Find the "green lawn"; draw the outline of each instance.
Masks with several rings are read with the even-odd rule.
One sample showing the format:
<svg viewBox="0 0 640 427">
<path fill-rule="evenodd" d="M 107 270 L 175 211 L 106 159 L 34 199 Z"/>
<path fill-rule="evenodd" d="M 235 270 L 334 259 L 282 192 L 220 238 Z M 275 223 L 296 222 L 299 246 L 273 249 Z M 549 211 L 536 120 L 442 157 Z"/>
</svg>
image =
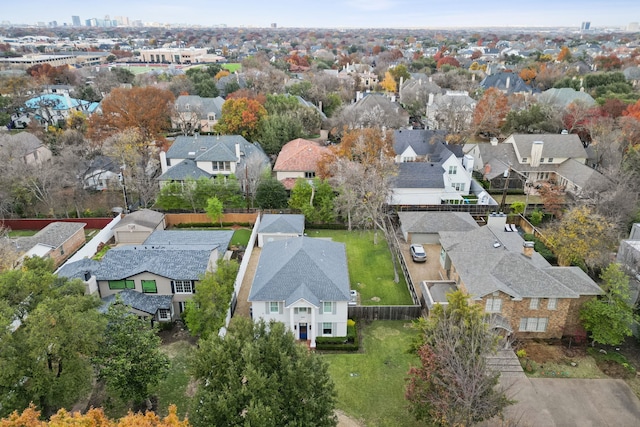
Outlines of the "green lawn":
<svg viewBox="0 0 640 427">
<path fill-rule="evenodd" d="M 224 63 L 226 64 L 221 64 L 222 68 L 227 70 L 232 73 L 236 71 L 241 69 L 241 64 L 239 63 Z"/>
<path fill-rule="evenodd" d="M 162 416 L 166 416 L 170 404 L 176 404 L 180 418 L 181 418 L 188 412 L 191 397 L 187 395 L 190 377 L 188 373 L 187 365 L 188 357 L 194 351 L 194 346 L 186 341 L 178 341 L 173 343 L 162 346 L 162 350 L 170 357 L 171 365 L 169 372 L 157 387 L 158 405 L 158 414 Z"/>
<path fill-rule="evenodd" d="M 317 230 L 308 230 L 306 234 L 310 237 L 329 237 L 336 241 L 345 243 L 347 256 L 351 288 L 357 290 L 360 294 L 360 304 L 365 305 L 411 305 L 412 301 L 405 281 L 399 266 L 400 283 L 394 283 L 393 267 L 389 249 L 382 235 L 378 232 L 378 244 L 374 245 L 373 231 Z"/>
<path fill-rule="evenodd" d="M 232 246 L 242 246 L 246 248 L 248 244 L 251 235 L 252 229 L 239 229 L 234 231 L 230 244 Z"/>
<path fill-rule="evenodd" d="M 410 366 L 418 363 L 417 357 L 407 351 L 417 331 L 409 327 L 410 323 L 402 321 L 375 321 L 362 329 L 364 353 L 350 354 L 325 354 L 321 356 L 329 365 L 329 372 L 336 386 L 337 396 L 337 408 L 354 418 L 362 421 L 365 426 L 416 427 L 424 424 L 416 422 L 406 409 L 407 405 L 404 395 L 406 376 Z"/>
<path fill-rule="evenodd" d="M 38 231 L 39 230 L 12 230 L 8 232 L 8 237 L 12 238 L 21 237 L 26 237 L 35 235 Z"/>
</svg>

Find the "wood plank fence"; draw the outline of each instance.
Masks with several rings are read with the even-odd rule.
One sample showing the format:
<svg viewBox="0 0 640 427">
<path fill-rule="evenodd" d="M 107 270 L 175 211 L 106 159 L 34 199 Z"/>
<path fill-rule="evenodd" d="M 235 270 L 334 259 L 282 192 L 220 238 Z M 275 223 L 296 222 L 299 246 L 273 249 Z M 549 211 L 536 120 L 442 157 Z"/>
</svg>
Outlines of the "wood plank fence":
<svg viewBox="0 0 640 427">
<path fill-rule="evenodd" d="M 400 305 L 396 306 L 348 306 L 348 317 L 355 320 L 364 320 L 368 321 L 379 320 L 413 320 L 419 318 L 422 314 L 422 307 L 419 305 Z"/>
</svg>

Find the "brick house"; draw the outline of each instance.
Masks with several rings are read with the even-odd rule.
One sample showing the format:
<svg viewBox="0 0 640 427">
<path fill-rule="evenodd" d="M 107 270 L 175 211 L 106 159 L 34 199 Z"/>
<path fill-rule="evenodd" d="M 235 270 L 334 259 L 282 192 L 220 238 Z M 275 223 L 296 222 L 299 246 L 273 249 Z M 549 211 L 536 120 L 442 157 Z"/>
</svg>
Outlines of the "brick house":
<svg viewBox="0 0 640 427">
<path fill-rule="evenodd" d="M 525 242 L 517 232 L 506 231 L 506 215 L 493 214 L 489 216 L 488 225 L 469 231 L 440 232 L 441 253 L 440 258 L 440 274 L 454 286 L 468 294 L 472 303 L 482 305 L 493 326 L 521 338 L 534 338 L 551 339 L 575 334 L 580 326 L 579 311 L 584 302 L 602 293 L 601 288 L 578 267 L 560 267 L 551 265 L 533 249 L 533 242 Z M 437 302 L 438 296 L 431 295 L 428 284 L 422 289 L 428 293 L 428 297 Z"/>
<path fill-rule="evenodd" d="M 15 238 L 15 245 L 22 258 L 29 256 L 39 256 L 43 258 L 52 258 L 56 267 L 60 265 L 86 243 L 84 231 L 85 223 L 73 222 L 52 222 L 33 236 Z"/>
</svg>

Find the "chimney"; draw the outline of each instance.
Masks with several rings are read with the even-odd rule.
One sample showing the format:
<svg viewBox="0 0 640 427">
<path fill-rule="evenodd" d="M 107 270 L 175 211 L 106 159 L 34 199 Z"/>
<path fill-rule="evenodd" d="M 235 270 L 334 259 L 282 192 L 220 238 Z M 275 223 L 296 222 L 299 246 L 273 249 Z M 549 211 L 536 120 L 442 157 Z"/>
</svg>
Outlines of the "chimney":
<svg viewBox="0 0 640 427">
<path fill-rule="evenodd" d="M 524 255 L 529 258 L 533 257 L 534 249 L 534 244 L 536 244 L 532 241 L 524 241 L 523 244 L 523 255 Z"/>
<path fill-rule="evenodd" d="M 469 174 L 473 172 L 474 162 L 474 157 L 468 154 L 463 157 L 463 165 Z"/>
<path fill-rule="evenodd" d="M 507 77 L 506 84 L 505 83 L 505 88 L 508 89 L 510 88 L 510 77 Z"/>
<path fill-rule="evenodd" d="M 433 104 L 434 100 L 434 95 L 433 93 L 429 93 L 428 100 L 428 105 L 431 106 Z"/>
<path fill-rule="evenodd" d="M 497 146 L 498 144 L 498 139 L 496 137 L 492 137 L 490 140 L 491 147 L 492 146 Z"/>
<path fill-rule="evenodd" d="M 240 144 L 238 143 L 236 143 L 235 146 L 235 152 L 237 160 L 239 161 L 241 156 L 240 148 Z"/>
<path fill-rule="evenodd" d="M 322 101 L 319 101 L 318 104 L 318 108 L 322 113 L 323 108 L 323 104 Z"/>
<path fill-rule="evenodd" d="M 537 167 L 540 165 L 540 161 L 542 156 L 543 146 L 543 141 L 534 141 L 531 148 L 531 156 L 530 165 L 533 167 Z"/>
<path fill-rule="evenodd" d="M 162 151 L 161 150 L 159 154 L 160 160 L 161 172 L 164 174 L 167 170 L 168 168 L 166 156 L 166 152 Z"/>
<path fill-rule="evenodd" d="M 475 82 L 476 76 L 476 74 L 472 74 L 472 82 Z"/>
<path fill-rule="evenodd" d="M 507 214 L 501 213 L 503 212 L 498 213 L 490 213 L 488 217 L 487 224 L 490 228 L 499 230 L 503 232 L 507 221 Z"/>
<path fill-rule="evenodd" d="M 400 80 L 398 87 L 398 93 L 401 90 L 403 85 L 404 81 L 403 77 L 401 75 Z"/>
</svg>

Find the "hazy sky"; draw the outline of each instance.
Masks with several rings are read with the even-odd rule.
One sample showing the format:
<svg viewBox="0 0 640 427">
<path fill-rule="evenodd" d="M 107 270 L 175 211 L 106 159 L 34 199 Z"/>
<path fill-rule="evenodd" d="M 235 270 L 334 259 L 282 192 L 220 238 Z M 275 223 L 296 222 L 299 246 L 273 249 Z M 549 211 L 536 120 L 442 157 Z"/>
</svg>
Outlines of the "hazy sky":
<svg viewBox="0 0 640 427">
<path fill-rule="evenodd" d="M 277 23 L 279 27 L 351 27 L 355 28 L 386 27 L 400 28 L 419 27 L 435 28 L 439 27 L 534 26 L 568 26 L 579 27 L 582 21 L 590 21 L 594 27 L 611 26 L 625 26 L 632 22 L 640 22 L 640 0 L 536 0 L 532 1 L 496 0 L 492 1 L 466 0 L 247 0 L 208 1 L 204 0 L 87 0 L 81 1 L 59 0 L 31 0 L 24 4 L 14 2 L 13 6 L 1 8 L 0 21 L 9 21 L 15 24 L 57 21 L 59 25 L 70 23 L 72 15 L 79 15 L 83 24 L 86 19 L 122 16 L 147 22 L 199 24 L 205 26 L 215 25 L 267 27 L 272 23 Z"/>
</svg>

